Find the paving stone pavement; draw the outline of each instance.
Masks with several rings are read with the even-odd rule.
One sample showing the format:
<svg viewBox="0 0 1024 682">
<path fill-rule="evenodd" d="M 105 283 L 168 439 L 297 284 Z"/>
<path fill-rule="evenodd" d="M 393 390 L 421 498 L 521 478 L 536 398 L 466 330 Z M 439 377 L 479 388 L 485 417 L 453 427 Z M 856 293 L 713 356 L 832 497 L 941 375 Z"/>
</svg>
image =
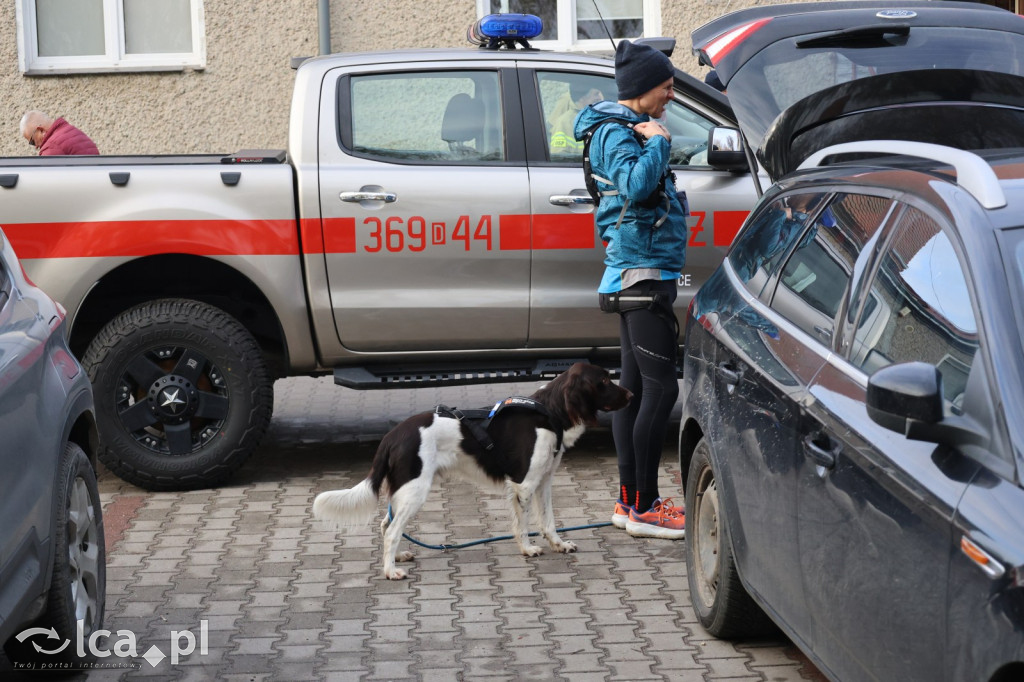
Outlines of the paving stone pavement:
<svg viewBox="0 0 1024 682">
<path fill-rule="evenodd" d="M 532 393 L 534 383 L 364 392 L 338 388 L 328 377 L 287 379 L 275 383 L 275 417 L 261 449 L 230 482 L 214 490 L 150 494 L 103 471 L 100 483 L 108 543 L 107 629 L 133 632 L 139 657 L 102 659 L 139 666 L 128 670 L 94 670 L 80 680 L 421 680 L 565 680 L 588 682 L 619 680 L 703 680 L 776 682 L 825 679 L 783 638 L 732 643 L 715 640 L 700 627 L 690 606 L 682 542 L 636 539 L 608 525 L 566 533 L 579 547 L 577 553 L 522 557 L 510 539 L 447 552 L 418 548 L 408 581 L 382 580 L 377 523 L 346 535 L 324 527 L 311 517 L 311 501 L 320 491 L 351 486 L 366 476 L 377 441 L 394 423 L 439 403 L 468 408 L 485 406 L 506 395 Z M 606 426 L 591 430 L 566 456 L 554 482 L 555 516 L 562 528 L 608 522 L 618 475 L 610 432 Z M 428 544 L 455 543 L 509 533 L 504 501 L 461 482 L 437 483 L 426 505 L 407 530 L 410 535 Z M 681 497 L 673 443 L 667 443 L 662 465 L 661 494 Z M 186 649 L 192 635 L 197 650 L 172 662 L 172 648 Z M 168 656 L 154 665 L 140 656 L 150 651 Z M 0 659 L 0 677 L 12 675 Z"/>
</svg>

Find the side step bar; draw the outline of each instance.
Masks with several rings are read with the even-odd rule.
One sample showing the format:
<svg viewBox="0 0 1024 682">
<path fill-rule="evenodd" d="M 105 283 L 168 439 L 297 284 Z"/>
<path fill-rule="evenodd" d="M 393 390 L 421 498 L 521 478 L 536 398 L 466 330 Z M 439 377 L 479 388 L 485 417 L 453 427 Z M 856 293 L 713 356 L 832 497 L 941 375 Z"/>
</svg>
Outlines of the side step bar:
<svg viewBox="0 0 1024 682">
<path fill-rule="evenodd" d="M 337 385 L 360 390 L 376 389 L 431 387 L 510 382 L 522 382 L 549 379 L 564 371 L 577 362 L 588 362 L 587 358 L 561 358 L 544 360 L 501 363 L 487 368 L 471 365 L 445 367 L 439 366 L 417 367 L 412 365 L 402 366 L 376 366 L 335 368 L 334 380 Z M 616 377 L 620 369 L 602 364 Z"/>
</svg>

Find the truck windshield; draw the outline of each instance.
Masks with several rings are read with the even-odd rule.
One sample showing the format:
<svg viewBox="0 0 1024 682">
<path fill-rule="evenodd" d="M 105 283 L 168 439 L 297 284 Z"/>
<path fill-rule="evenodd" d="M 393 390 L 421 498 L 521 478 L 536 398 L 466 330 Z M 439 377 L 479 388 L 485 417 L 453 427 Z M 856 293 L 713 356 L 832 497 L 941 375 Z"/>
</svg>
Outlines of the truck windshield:
<svg viewBox="0 0 1024 682">
<path fill-rule="evenodd" d="M 854 80 L 890 73 L 931 69 L 955 69 L 993 71 L 1024 76 L 1024 35 L 984 29 L 915 26 L 904 32 L 837 35 L 832 39 L 823 40 L 804 35 L 782 40 L 768 46 L 744 64 L 729 82 L 729 97 L 743 128 L 760 140 L 779 114 L 794 103 L 816 92 Z"/>
</svg>

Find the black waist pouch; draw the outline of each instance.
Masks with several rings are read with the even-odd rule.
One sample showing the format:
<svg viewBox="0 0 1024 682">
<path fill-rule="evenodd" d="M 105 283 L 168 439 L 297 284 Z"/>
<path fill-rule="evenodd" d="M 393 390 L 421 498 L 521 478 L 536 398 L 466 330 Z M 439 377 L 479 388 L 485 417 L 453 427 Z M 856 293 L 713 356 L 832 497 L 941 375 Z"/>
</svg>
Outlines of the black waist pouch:
<svg viewBox="0 0 1024 682">
<path fill-rule="evenodd" d="M 646 309 L 654 311 L 665 310 L 671 312 L 674 297 L 663 291 L 657 291 L 654 283 L 650 281 L 643 281 L 619 292 L 609 293 L 599 293 L 599 308 L 606 313 L 623 313 L 640 309 Z"/>
</svg>

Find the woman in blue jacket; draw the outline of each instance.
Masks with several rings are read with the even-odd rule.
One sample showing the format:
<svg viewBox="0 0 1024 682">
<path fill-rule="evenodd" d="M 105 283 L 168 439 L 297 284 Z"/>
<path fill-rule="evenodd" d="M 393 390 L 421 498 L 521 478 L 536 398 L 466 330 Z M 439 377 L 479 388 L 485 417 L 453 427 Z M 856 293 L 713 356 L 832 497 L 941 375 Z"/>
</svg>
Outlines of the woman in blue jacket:
<svg viewBox="0 0 1024 682">
<path fill-rule="evenodd" d="M 606 247 L 605 272 L 599 287 L 603 310 L 619 313 L 622 356 L 621 385 L 635 394 L 630 405 L 612 415 L 613 432 L 618 458 L 620 488 L 611 523 L 636 536 L 678 539 L 685 536 L 684 510 L 659 497 L 658 471 L 669 418 L 678 395 L 677 362 L 678 324 L 671 307 L 677 295 L 676 284 L 685 263 L 686 210 L 676 191 L 669 167 L 670 133 L 658 121 L 672 97 L 674 69 L 668 57 L 650 47 L 621 40 L 615 53 L 618 102 L 604 101 L 585 107 L 575 119 L 574 134 L 578 141 L 590 136 L 589 167 L 601 197 L 596 212 L 596 225 Z"/>
</svg>

